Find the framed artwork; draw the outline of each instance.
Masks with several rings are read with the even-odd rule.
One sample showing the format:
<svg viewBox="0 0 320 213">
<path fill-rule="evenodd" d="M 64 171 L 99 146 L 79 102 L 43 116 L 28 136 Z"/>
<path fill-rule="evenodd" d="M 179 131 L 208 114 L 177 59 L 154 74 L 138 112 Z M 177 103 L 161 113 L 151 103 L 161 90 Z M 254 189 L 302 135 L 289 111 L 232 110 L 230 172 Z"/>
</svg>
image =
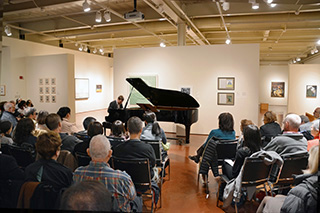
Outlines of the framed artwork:
<svg viewBox="0 0 320 213">
<path fill-rule="evenodd" d="M 45 85 L 49 85 L 49 78 L 45 78 Z"/>
<path fill-rule="evenodd" d="M 45 94 L 50 94 L 50 87 L 45 87 Z"/>
<path fill-rule="evenodd" d="M 39 94 L 44 94 L 44 90 L 43 87 L 39 87 Z"/>
<path fill-rule="evenodd" d="M 51 96 L 51 101 L 52 103 L 56 103 L 56 96 L 54 95 Z"/>
<path fill-rule="evenodd" d="M 38 96 L 41 98 L 39 100 L 41 104 L 42 103 L 44 102 L 44 98 L 43 95 Z"/>
<path fill-rule="evenodd" d="M 276 97 L 283 98 L 285 93 L 285 82 L 271 82 L 271 97 Z"/>
<path fill-rule="evenodd" d="M 50 96 L 48 95 L 45 96 L 45 101 L 46 103 L 50 103 Z"/>
<path fill-rule="evenodd" d="M 102 91 L 102 85 L 96 85 L 96 91 L 97 93 L 101 93 Z"/>
<path fill-rule="evenodd" d="M 234 90 L 235 88 L 235 78 L 233 77 L 218 77 L 218 90 Z"/>
<path fill-rule="evenodd" d="M 89 79 L 87 78 L 75 78 L 75 99 L 88 99 L 89 97 Z"/>
<path fill-rule="evenodd" d="M 234 93 L 218 93 L 218 105 L 234 105 Z"/>
<path fill-rule="evenodd" d="M 6 94 L 6 86 L 5 85 L 1 85 L 0 88 L 0 96 L 5 96 Z"/>
<path fill-rule="evenodd" d="M 182 87 L 181 90 L 181 92 L 185 93 L 190 95 L 191 93 L 191 88 L 189 87 Z"/>
<path fill-rule="evenodd" d="M 56 87 L 51 87 L 51 94 L 56 94 Z"/>
<path fill-rule="evenodd" d="M 56 78 L 51 78 L 51 85 L 56 85 Z"/>
<path fill-rule="evenodd" d="M 306 97 L 309 98 L 316 98 L 317 96 L 317 85 L 307 85 L 306 88 Z"/>
<path fill-rule="evenodd" d="M 39 85 L 43 85 L 43 79 L 41 77 L 39 80 Z"/>
</svg>

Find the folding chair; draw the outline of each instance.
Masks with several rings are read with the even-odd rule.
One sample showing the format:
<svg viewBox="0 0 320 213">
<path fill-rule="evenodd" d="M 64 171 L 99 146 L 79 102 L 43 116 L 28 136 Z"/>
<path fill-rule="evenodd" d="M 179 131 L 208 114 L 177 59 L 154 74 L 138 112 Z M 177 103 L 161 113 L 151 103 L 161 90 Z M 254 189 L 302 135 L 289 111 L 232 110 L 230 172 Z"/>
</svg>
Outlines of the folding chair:
<svg viewBox="0 0 320 213">
<path fill-rule="evenodd" d="M 11 145 L 9 147 L 11 155 L 16 159 L 18 165 L 23 168 L 27 167 L 27 166 L 35 161 L 35 156 L 36 154 L 35 149 L 27 144 L 23 143 L 21 146 Z"/>
<path fill-rule="evenodd" d="M 236 154 L 237 150 L 238 140 L 220 140 L 216 142 L 218 143 L 217 144 L 216 148 L 218 159 L 218 164 L 220 167 L 225 159 L 229 159 L 234 161 L 235 159 Z"/>
<path fill-rule="evenodd" d="M 246 189 L 248 187 L 252 187 L 252 186 L 256 187 L 263 184 L 265 192 L 267 193 L 266 183 L 267 185 L 269 180 L 271 169 L 273 165 L 274 164 L 266 165 L 262 159 L 254 157 L 251 158 L 247 157 L 244 162 L 243 166 L 240 173 L 242 176 L 241 187 L 241 191 Z M 221 176 L 223 181 L 227 182 L 230 180 L 225 176 L 223 175 Z M 235 209 L 237 213 L 238 211 L 237 202 L 235 202 Z M 218 189 L 217 198 L 219 195 L 219 191 Z M 248 198 L 251 200 L 253 196 Z"/>
<path fill-rule="evenodd" d="M 106 136 L 108 139 L 111 145 L 111 149 L 114 150 L 114 148 L 121 144 L 125 142 L 126 141 L 122 138 L 116 137 Z"/>
<path fill-rule="evenodd" d="M 78 165 L 79 166 L 85 166 L 89 165 L 90 161 L 91 161 L 91 157 L 86 154 L 78 152 L 76 152 L 75 155 Z"/>
<path fill-rule="evenodd" d="M 302 170 L 306 169 L 308 164 L 308 154 L 306 153 L 305 155 L 295 156 L 294 155 L 290 156 L 284 156 L 283 158 L 284 162 L 282 168 L 274 167 L 279 170 L 278 174 L 279 174 L 276 180 L 277 181 L 270 181 L 275 183 L 272 184 L 271 192 L 273 193 L 274 190 L 277 190 L 282 191 L 282 189 L 289 188 L 294 184 L 294 176 L 298 175 L 303 173 Z"/>
<path fill-rule="evenodd" d="M 77 133 L 73 133 L 74 136 L 83 141 L 86 140 L 90 139 L 90 136 L 84 133 L 78 132 Z"/>
<path fill-rule="evenodd" d="M 152 189 L 151 180 L 151 175 L 150 170 L 149 159 L 145 158 L 137 159 L 126 159 L 118 158 L 113 156 L 111 159 L 111 164 L 113 169 L 118 169 L 125 172 L 130 175 L 133 182 L 137 191 L 138 192 L 139 192 L 143 195 L 151 196 L 152 200 L 151 208 L 151 212 L 153 211 L 154 199 L 154 194 Z"/>
<path fill-rule="evenodd" d="M 168 180 L 170 180 L 170 160 L 168 156 L 166 156 L 164 160 L 162 157 L 161 146 L 161 140 L 140 140 L 149 144 L 153 147 L 156 157 L 156 166 L 161 169 L 161 173 L 160 188 L 160 209 L 162 206 L 162 188 L 165 172 L 166 165 L 168 165 Z"/>
</svg>

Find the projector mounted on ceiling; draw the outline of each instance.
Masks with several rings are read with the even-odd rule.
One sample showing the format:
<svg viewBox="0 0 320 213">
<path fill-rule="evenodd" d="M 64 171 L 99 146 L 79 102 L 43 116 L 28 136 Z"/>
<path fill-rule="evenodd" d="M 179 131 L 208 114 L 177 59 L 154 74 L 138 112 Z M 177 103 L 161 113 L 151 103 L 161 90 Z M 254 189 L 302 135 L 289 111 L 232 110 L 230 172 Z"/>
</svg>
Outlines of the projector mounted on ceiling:
<svg viewBox="0 0 320 213">
<path fill-rule="evenodd" d="M 136 10 L 136 0 L 134 0 L 134 10 L 130 12 L 128 12 L 124 14 L 124 18 L 129 21 L 134 21 L 132 22 L 144 20 L 144 16 L 145 17 L 143 13 L 139 11 Z"/>
</svg>

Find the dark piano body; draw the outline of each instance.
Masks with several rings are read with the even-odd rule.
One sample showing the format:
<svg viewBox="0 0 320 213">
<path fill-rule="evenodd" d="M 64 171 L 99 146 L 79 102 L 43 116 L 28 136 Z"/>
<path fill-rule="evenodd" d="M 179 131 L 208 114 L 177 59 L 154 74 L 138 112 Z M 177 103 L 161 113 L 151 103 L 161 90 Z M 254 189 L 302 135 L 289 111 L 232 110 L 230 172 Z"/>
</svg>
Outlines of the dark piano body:
<svg viewBox="0 0 320 213">
<path fill-rule="evenodd" d="M 143 113 L 147 110 L 151 110 L 155 112 L 157 117 L 157 121 L 164 121 L 177 123 L 185 125 L 186 139 L 186 143 L 189 143 L 190 135 L 190 128 L 193 123 L 197 122 L 198 118 L 198 111 L 199 103 L 191 96 L 185 93 L 177 91 L 154 88 L 147 85 L 142 79 L 138 78 L 127 78 L 126 80 L 145 97 L 154 105 L 144 104 L 138 104 L 141 108 L 126 108 L 129 99 L 128 99 L 124 109 L 112 109 L 108 110 L 110 116 L 106 116 L 106 121 L 111 123 L 116 120 L 120 120 L 125 123 L 130 117 L 137 116 L 143 119 Z"/>
</svg>

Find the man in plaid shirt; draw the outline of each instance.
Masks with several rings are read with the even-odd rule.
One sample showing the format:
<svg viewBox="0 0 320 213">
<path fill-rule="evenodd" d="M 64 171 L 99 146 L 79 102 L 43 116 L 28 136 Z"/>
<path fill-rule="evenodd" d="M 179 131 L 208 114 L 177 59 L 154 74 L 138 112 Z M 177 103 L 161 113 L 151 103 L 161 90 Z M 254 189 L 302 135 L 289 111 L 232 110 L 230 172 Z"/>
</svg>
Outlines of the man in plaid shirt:
<svg viewBox="0 0 320 213">
<path fill-rule="evenodd" d="M 74 173 L 73 179 L 75 183 L 80 182 L 86 180 L 96 180 L 102 182 L 111 193 L 113 197 L 117 202 L 119 209 L 124 212 L 128 212 L 131 210 L 130 203 L 132 201 L 135 199 L 136 195 L 135 187 L 132 181 L 130 176 L 126 173 L 121 171 L 112 169 L 107 163 L 112 155 L 112 151 L 110 147 L 110 143 L 106 137 L 102 135 L 97 135 L 92 138 L 90 142 L 89 148 L 87 151 L 92 159 L 89 165 L 84 167 L 78 167 Z"/>
</svg>

